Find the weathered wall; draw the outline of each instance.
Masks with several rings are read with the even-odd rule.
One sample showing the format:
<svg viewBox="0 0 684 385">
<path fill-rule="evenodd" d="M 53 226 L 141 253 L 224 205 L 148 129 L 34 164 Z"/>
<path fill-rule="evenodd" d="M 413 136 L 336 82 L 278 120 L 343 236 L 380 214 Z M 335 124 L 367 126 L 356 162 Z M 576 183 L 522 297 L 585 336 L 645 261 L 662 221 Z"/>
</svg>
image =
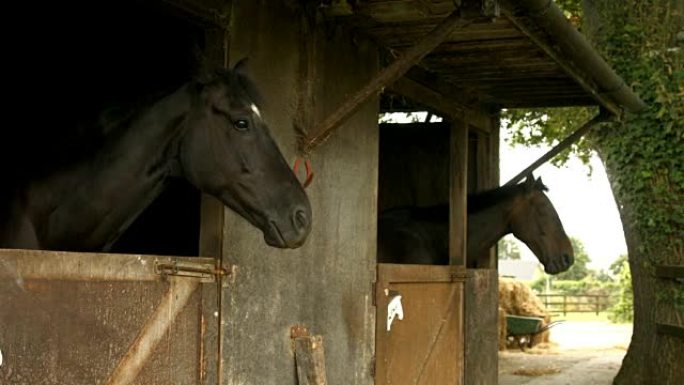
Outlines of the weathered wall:
<svg viewBox="0 0 684 385">
<path fill-rule="evenodd" d="M 375 276 L 377 169 L 378 156 L 377 101 L 372 100 L 356 113 L 332 138 L 312 155 L 315 177 L 313 184 L 307 190 L 313 208 L 313 230 L 304 246 L 296 250 L 278 250 L 265 245 L 260 232 L 230 211 L 225 211 L 224 259 L 238 266 L 225 300 L 226 326 L 224 341 L 224 384 L 282 385 L 296 384 L 294 362 L 289 334 L 291 325 L 304 324 L 314 333 L 324 336 L 328 383 L 333 384 L 373 384 L 371 372 L 374 340 L 374 309 L 372 305 L 371 284 Z M 300 53 L 304 36 L 300 36 L 300 14 L 277 1 L 234 1 L 232 13 L 230 63 L 248 55 L 253 77 L 266 100 L 262 112 L 277 142 L 290 162 L 294 160 L 296 135 L 292 125 L 296 110 Z M 377 70 L 377 50 L 372 44 L 337 30 L 319 30 L 316 66 L 317 78 L 315 112 L 319 120 L 334 109 L 344 98 L 364 84 Z"/>
<path fill-rule="evenodd" d="M 496 269 L 468 269 L 469 278 L 466 280 L 465 293 L 465 376 L 467 385 L 489 385 L 498 383 L 498 274 Z"/>
</svg>

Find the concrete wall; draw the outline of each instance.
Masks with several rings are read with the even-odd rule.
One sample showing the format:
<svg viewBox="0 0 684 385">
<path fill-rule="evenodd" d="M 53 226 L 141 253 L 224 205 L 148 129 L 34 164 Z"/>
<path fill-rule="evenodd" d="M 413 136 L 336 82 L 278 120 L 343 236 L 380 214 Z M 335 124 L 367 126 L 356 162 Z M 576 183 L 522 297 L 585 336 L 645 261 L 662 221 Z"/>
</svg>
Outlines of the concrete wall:
<svg viewBox="0 0 684 385">
<path fill-rule="evenodd" d="M 378 141 L 378 100 L 371 100 L 326 143 L 312 154 L 315 178 L 307 191 L 313 207 L 313 230 L 305 245 L 298 250 L 280 250 L 266 246 L 260 232 L 229 210 L 225 212 L 223 255 L 225 260 L 238 266 L 224 303 L 227 323 L 224 340 L 224 384 L 296 384 L 293 351 L 289 335 L 291 325 L 303 324 L 324 338 L 328 384 L 373 384 L 371 372 L 373 365 L 375 309 L 372 305 L 371 285 L 375 278 Z M 312 36 L 300 36 L 301 14 L 278 1 L 234 1 L 231 19 L 230 64 L 245 56 L 249 57 L 252 76 L 266 100 L 262 112 L 288 161 L 294 161 L 296 136 L 293 125 L 297 104 L 298 75 L 303 40 Z M 372 44 L 339 30 L 326 30 L 318 29 L 314 112 L 320 120 L 369 79 L 377 71 L 377 50 Z"/>
</svg>

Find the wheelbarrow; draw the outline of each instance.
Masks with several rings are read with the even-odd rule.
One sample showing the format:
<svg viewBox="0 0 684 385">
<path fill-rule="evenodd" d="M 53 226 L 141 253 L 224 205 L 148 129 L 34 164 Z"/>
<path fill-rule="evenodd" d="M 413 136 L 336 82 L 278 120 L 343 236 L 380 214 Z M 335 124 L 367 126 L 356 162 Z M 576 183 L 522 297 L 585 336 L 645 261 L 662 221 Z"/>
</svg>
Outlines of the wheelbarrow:
<svg viewBox="0 0 684 385">
<path fill-rule="evenodd" d="M 527 348 L 532 348 L 534 337 L 556 325 L 564 322 L 564 320 L 554 321 L 542 327 L 543 318 L 538 317 L 511 315 L 506 315 L 507 335 L 507 339 L 510 343 L 516 341 L 519 347 L 523 352 Z"/>
</svg>

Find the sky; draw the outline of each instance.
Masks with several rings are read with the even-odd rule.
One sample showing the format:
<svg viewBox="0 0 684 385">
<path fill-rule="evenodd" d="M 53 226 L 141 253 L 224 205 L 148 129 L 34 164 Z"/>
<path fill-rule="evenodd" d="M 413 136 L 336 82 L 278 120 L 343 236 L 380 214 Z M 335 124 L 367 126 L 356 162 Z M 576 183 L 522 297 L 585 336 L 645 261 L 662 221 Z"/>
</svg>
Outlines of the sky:
<svg viewBox="0 0 684 385">
<path fill-rule="evenodd" d="M 566 166 L 559 168 L 547 163 L 543 165 L 534 172 L 535 177 L 542 177 L 543 182 L 549 189 L 547 195 L 556 209 L 567 234 L 580 240 L 592 262 L 587 266 L 596 269 L 607 269 L 618 256 L 627 253 L 622 227 L 617 207 L 611 191 L 605 170 L 599 158 L 595 154 L 591 160 L 593 171 L 590 177 L 588 167 L 575 158 L 571 159 Z M 505 183 L 511 178 L 551 148 L 548 147 L 529 147 L 518 145 L 512 147 L 505 141 L 507 132 L 503 129 L 500 147 L 500 183 Z M 520 248 L 524 259 L 534 259 L 533 253 L 520 241 Z"/>
</svg>

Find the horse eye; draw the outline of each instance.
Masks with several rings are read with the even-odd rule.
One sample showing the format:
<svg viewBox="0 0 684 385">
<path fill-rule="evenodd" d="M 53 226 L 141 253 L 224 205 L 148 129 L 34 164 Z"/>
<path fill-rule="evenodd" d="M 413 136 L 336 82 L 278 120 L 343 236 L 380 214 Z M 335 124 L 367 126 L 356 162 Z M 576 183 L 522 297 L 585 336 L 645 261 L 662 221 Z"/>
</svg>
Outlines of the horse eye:
<svg viewBox="0 0 684 385">
<path fill-rule="evenodd" d="M 249 123 L 247 120 L 243 119 L 240 119 L 233 122 L 235 129 L 237 129 L 239 131 L 246 131 L 249 127 Z"/>
</svg>

